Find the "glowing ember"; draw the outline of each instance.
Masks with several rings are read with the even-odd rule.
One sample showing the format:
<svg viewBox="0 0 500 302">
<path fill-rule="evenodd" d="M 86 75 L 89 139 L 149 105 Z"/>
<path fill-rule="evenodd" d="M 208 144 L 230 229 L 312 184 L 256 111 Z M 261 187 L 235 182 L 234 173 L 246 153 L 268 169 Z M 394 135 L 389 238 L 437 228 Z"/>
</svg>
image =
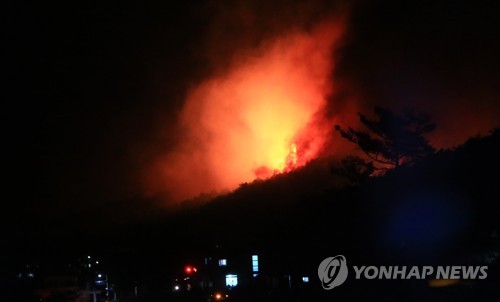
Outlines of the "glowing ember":
<svg viewBox="0 0 500 302">
<path fill-rule="evenodd" d="M 257 178 L 267 178 L 277 173 L 284 173 L 301 166 L 316 157 L 322 146 L 329 127 L 323 120 L 321 113 L 326 104 L 325 98 L 331 90 L 332 47 L 342 32 L 340 25 L 330 23 L 319 26 L 311 32 L 294 32 L 286 36 L 268 42 L 251 54 L 239 59 L 227 73 L 208 79 L 192 89 L 188 95 L 180 117 L 183 130 L 181 142 L 176 149 L 159 161 L 156 173 L 150 184 L 150 191 L 166 191 L 176 200 L 192 197 L 201 193 L 236 188 L 240 183 L 251 181 Z"/>
</svg>

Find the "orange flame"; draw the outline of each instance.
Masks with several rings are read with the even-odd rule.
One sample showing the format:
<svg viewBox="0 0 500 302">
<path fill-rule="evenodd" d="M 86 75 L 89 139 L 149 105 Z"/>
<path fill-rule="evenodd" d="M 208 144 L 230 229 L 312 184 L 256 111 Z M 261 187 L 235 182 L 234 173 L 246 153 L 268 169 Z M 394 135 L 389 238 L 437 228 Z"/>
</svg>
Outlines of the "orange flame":
<svg viewBox="0 0 500 302">
<path fill-rule="evenodd" d="M 311 32 L 297 31 L 265 43 L 253 53 L 240 57 L 227 73 L 210 78 L 190 90 L 180 117 L 180 122 L 184 130 L 180 144 L 156 164 L 157 171 L 149 185 L 152 193 L 167 191 L 175 201 L 193 197 L 201 193 L 235 188 L 241 183 L 290 171 L 305 164 L 319 154 L 329 128 L 320 117 L 326 105 L 326 96 L 333 90 L 330 75 L 333 68 L 332 48 L 342 33 L 342 27 L 337 23 L 329 22 L 318 26 Z"/>
</svg>

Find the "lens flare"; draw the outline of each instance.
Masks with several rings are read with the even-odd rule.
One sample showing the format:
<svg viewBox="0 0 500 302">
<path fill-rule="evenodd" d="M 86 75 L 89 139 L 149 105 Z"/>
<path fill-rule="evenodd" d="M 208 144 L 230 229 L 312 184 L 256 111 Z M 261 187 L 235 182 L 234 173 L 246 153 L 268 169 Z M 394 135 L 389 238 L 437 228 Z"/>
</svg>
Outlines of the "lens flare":
<svg viewBox="0 0 500 302">
<path fill-rule="evenodd" d="M 342 34 L 342 27 L 338 23 L 326 22 L 307 32 L 296 30 L 284 36 L 264 42 L 258 49 L 238 55 L 229 70 L 206 80 L 190 90 L 180 115 L 181 139 L 176 148 L 159 160 L 150 182 L 150 191 L 156 192 L 163 191 L 169 193 L 172 199 L 179 200 L 190 198 L 202 193 L 233 189 L 242 183 L 252 181 L 257 178 L 268 178 L 278 173 L 288 172 L 307 163 L 319 154 L 331 126 L 323 119 L 323 111 L 326 106 L 326 97 L 332 90 L 331 73 L 334 67 L 332 51 Z"/>
</svg>

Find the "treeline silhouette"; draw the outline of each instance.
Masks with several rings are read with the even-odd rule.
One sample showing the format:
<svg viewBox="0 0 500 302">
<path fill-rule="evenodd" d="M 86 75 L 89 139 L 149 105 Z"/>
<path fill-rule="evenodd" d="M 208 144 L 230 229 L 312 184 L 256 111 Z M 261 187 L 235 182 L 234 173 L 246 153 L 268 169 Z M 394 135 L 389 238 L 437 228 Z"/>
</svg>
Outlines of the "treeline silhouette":
<svg viewBox="0 0 500 302">
<path fill-rule="evenodd" d="M 489 259 L 499 251 L 500 208 L 498 183 L 500 144 L 500 129 L 496 128 L 485 136 L 471 138 L 462 145 L 452 149 L 428 152 L 407 164 L 403 161 L 394 164 L 397 169 L 387 169 L 384 174 L 368 177 L 375 169 L 373 163 L 354 157 L 337 164 L 333 167 L 323 160 L 317 160 L 303 168 L 288 174 L 278 175 L 269 180 L 243 184 L 234 192 L 217 198 L 202 207 L 184 212 L 174 218 L 170 227 L 183 230 L 180 240 L 194 242 L 199 246 L 209 245 L 215 242 L 243 250 L 250 249 L 264 249 L 299 255 L 350 254 L 361 259 L 371 259 L 379 261 L 408 261 L 412 263 L 449 262 L 457 261 L 478 262 Z M 354 181 L 345 173 L 363 176 Z"/>
</svg>

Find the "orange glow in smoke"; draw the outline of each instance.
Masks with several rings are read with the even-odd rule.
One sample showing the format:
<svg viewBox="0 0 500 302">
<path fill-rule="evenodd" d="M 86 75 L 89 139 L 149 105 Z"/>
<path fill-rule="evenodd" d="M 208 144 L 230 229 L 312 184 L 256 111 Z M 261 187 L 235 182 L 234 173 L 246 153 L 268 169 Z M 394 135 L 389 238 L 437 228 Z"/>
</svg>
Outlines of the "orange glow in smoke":
<svg viewBox="0 0 500 302">
<path fill-rule="evenodd" d="M 290 171 L 305 164 L 319 154 L 331 127 L 324 122 L 322 111 L 326 105 L 326 97 L 332 90 L 331 74 L 333 67 L 332 51 L 342 32 L 340 24 L 328 23 L 318 26 L 310 32 L 294 31 L 285 36 L 268 41 L 252 52 L 237 57 L 228 72 L 207 79 L 190 90 L 180 116 L 181 138 L 179 145 L 158 162 L 150 188 L 152 192 L 167 192 L 174 201 L 190 198 L 202 193 L 233 189 L 243 182 L 250 182 L 257 178 L 268 178 L 276 174 Z"/>
</svg>

